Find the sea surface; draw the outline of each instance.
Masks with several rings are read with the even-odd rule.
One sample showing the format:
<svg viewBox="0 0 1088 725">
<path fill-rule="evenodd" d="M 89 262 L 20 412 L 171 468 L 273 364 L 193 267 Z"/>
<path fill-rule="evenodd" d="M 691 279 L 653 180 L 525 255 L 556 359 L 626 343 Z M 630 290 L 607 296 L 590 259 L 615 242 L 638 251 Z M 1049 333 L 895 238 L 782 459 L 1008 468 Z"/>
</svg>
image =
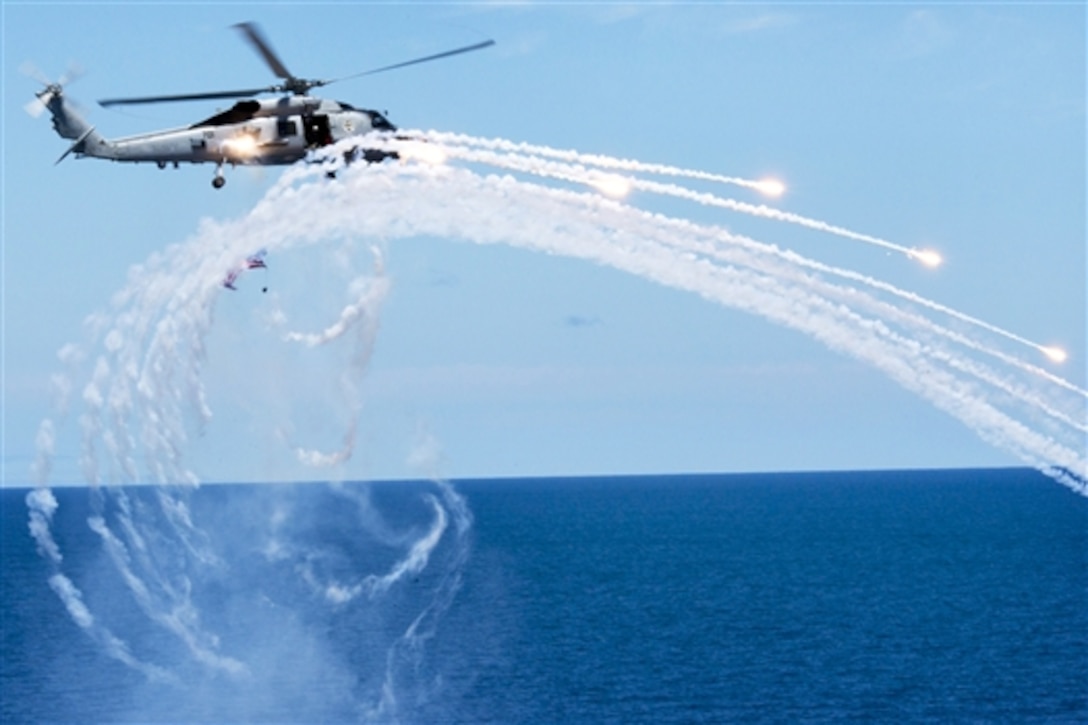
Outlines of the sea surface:
<svg viewBox="0 0 1088 725">
<path fill-rule="evenodd" d="M 672 476 L 282 485 L 205 485 L 194 491 L 149 488 L 53 490 L 57 507 L 47 524 L 59 561 L 29 533 L 27 490 L 2 490 L 2 658 L 0 716 L 3 722 L 281 722 L 528 723 L 917 722 L 1088 723 L 1088 500 L 1031 469 Z"/>
</svg>

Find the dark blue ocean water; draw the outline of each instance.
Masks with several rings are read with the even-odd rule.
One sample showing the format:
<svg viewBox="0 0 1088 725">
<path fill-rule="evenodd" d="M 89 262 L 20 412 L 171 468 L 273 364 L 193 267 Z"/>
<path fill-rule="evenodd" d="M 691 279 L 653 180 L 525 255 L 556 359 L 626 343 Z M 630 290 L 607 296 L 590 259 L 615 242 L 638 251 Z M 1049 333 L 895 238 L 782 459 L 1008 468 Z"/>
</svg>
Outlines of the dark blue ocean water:
<svg viewBox="0 0 1088 725">
<path fill-rule="evenodd" d="M 947 471 L 463 481 L 448 489 L 435 483 L 203 487 L 191 493 L 143 488 L 109 492 L 61 489 L 51 531 L 64 559 L 57 567 L 38 553 L 27 527 L 26 491 L 3 490 L 2 717 L 4 722 L 164 721 L 631 722 L 1088 722 L 1088 501 L 1031 470 Z M 73 584 L 89 616 L 80 627 L 49 582 L 59 574 Z"/>
</svg>

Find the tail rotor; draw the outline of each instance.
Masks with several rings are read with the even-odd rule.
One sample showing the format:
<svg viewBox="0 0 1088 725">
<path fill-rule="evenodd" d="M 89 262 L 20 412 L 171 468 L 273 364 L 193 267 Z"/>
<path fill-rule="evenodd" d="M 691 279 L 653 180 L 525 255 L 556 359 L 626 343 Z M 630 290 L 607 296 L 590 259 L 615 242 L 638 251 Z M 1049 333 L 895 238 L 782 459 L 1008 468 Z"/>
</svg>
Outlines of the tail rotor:
<svg viewBox="0 0 1088 725">
<path fill-rule="evenodd" d="M 24 110 L 35 119 L 46 111 L 50 103 L 56 98 L 62 95 L 64 87 L 83 75 L 82 69 L 74 64 L 69 66 L 68 70 L 55 81 L 50 80 L 43 72 L 32 63 L 26 61 L 20 68 L 23 74 L 35 80 L 45 87 L 35 94 L 35 98 L 24 106 Z"/>
</svg>

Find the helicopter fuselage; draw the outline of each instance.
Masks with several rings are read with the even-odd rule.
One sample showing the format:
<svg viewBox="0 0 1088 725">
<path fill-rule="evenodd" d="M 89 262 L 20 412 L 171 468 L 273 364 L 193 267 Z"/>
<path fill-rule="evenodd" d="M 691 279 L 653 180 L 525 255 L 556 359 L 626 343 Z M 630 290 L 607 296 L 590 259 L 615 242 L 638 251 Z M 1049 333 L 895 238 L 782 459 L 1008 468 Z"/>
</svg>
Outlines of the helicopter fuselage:
<svg viewBox="0 0 1088 725">
<path fill-rule="evenodd" d="M 291 164 L 305 157 L 311 150 L 373 131 L 394 131 L 395 127 L 378 112 L 355 108 L 346 103 L 306 96 L 291 96 L 275 99 L 239 101 L 229 109 L 190 126 L 114 139 L 96 138 L 86 140 L 74 149 L 77 155 L 129 162 L 153 162 L 163 166 L 180 162 L 255 165 Z"/>
</svg>

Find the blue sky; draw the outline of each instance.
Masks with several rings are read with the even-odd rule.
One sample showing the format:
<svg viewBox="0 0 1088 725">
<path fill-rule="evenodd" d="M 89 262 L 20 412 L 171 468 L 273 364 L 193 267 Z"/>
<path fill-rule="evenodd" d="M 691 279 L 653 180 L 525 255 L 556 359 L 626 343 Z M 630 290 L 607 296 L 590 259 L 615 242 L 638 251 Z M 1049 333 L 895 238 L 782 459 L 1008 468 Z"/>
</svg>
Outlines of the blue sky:
<svg viewBox="0 0 1088 725">
<path fill-rule="evenodd" d="M 96 107 L 95 98 L 252 86 L 273 81 L 265 66 L 228 26 L 258 20 L 289 68 L 300 76 L 336 77 L 493 37 L 498 45 L 482 52 L 331 86 L 325 95 L 385 111 L 399 126 L 501 138 L 748 178 L 776 175 L 790 187 L 776 207 L 902 244 L 939 249 L 947 263 L 934 271 L 869 245 L 713 209 L 633 196 L 629 203 L 704 223 L 713 223 L 888 282 L 1039 343 L 1061 345 L 1071 357 L 1060 369 L 1021 345 L 1007 350 L 1086 387 L 1085 130 L 1085 10 L 1083 4 L 436 4 L 389 5 L 3 4 L 4 485 L 27 485 L 39 421 L 54 414 L 49 387 L 61 346 L 84 339 L 82 321 L 125 285 L 131 266 L 196 234 L 203 219 L 236 219 L 250 211 L 283 171 L 234 169 L 222 191 L 211 189 L 212 166 L 161 170 L 85 159 L 52 164 L 66 147 L 43 118 L 33 120 L 21 110 L 38 86 L 18 70 L 27 59 L 54 77 L 75 61 L 87 71 L 69 90 L 107 138 L 185 124 L 211 114 L 215 101 L 112 111 Z M 1015 465 L 1022 462 L 864 363 L 829 350 L 808 336 L 613 269 L 554 255 L 431 238 L 389 243 L 385 258 L 392 283 L 367 376 L 355 456 L 338 474 L 351 478 L 418 476 L 409 459 L 428 440 L 440 447 L 440 473 L 449 477 Z M 247 434 L 270 406 L 306 407 L 308 380 L 249 398 L 213 396 L 214 422 L 187 454 L 202 480 L 258 480 L 276 475 L 264 439 Z M 280 361 L 244 355 L 225 338 L 235 323 L 224 310 L 205 384 L 215 393 Z M 55 480 L 76 480 L 78 445 L 69 439 L 56 453 Z M 735 189 L 726 195 L 757 204 L 759 197 Z M 269 280 L 285 279 L 272 256 Z M 239 295 L 236 307 L 261 303 Z"/>
</svg>

